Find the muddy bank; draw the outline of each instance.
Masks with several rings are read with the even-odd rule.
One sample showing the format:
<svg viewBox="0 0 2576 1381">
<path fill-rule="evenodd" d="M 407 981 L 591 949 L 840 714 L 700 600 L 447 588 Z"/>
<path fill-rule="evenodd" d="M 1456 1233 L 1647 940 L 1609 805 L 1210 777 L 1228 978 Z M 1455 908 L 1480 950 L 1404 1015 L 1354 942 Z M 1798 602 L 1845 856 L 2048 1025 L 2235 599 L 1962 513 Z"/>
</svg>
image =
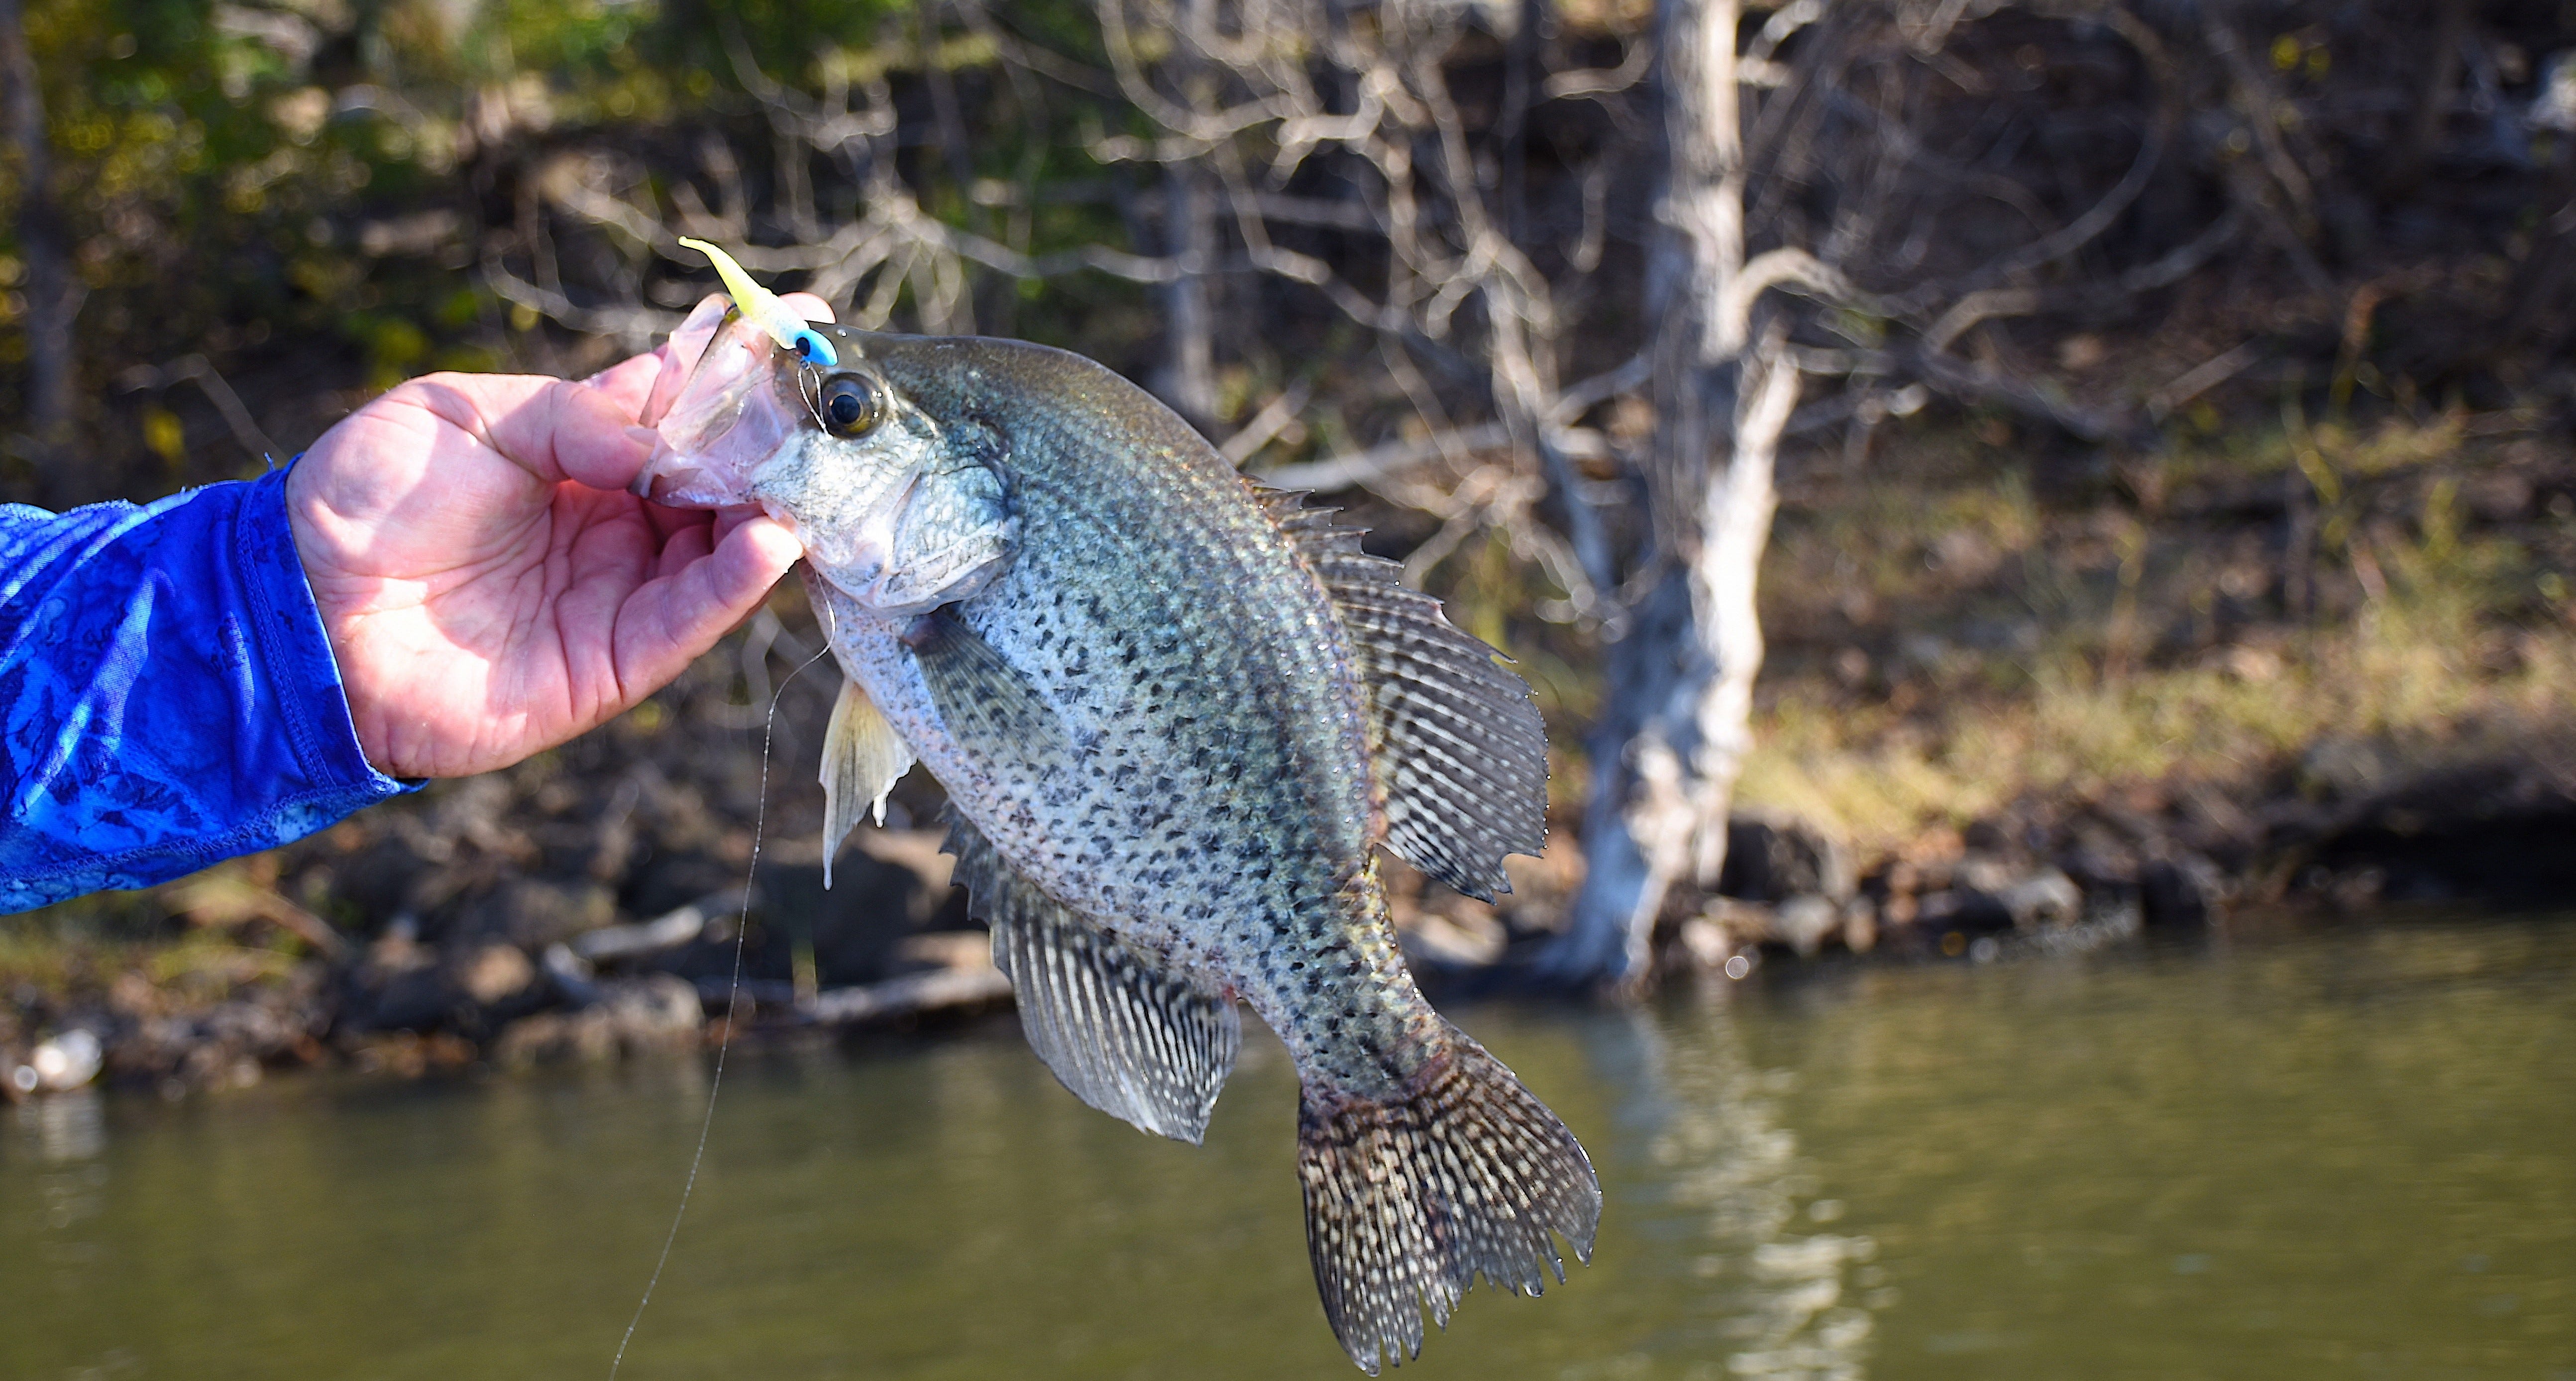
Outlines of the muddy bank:
<svg viewBox="0 0 2576 1381">
<path fill-rule="evenodd" d="M 2535 744 L 2522 755 L 2412 768 L 2388 745 L 2333 738 L 2249 789 L 2204 783 L 2141 786 L 2096 800 L 2030 799 L 1958 831 L 1929 831 L 1904 852 L 1851 868 L 1840 843 L 1793 821 L 1737 818 L 1731 831 L 1729 864 L 1717 896 L 1688 900 L 1665 918 L 1660 953 L 1668 970 L 1699 968 L 1740 974 L 1766 957 L 1801 958 L 1832 948 L 1887 958 L 1997 958 L 2019 951 L 2094 945 L 2154 931 L 2191 933 L 2225 925 L 2234 909 L 2287 907 L 2335 918 L 2390 904 L 2469 902 L 2505 908 L 2562 907 L 2576 890 L 2576 751 L 2559 742 Z"/>
<path fill-rule="evenodd" d="M 2090 797 L 2033 795 L 1961 828 L 1923 830 L 1899 849 L 1863 855 L 1829 832 L 1785 814 L 1739 813 L 1731 823 L 1727 861 L 1716 890 L 1673 897 L 1656 929 L 1657 970 L 1665 978 L 1701 971 L 1742 978 L 1766 962 L 1796 962 L 1834 951 L 1882 962 L 1978 961 L 2224 927 L 2240 908 L 2305 912 L 2331 921 L 2384 905 L 2462 902 L 2507 908 L 2563 908 L 2576 887 L 2576 748 L 2555 736 L 2503 752 L 2438 755 L 2362 739 L 2322 738 L 2300 757 L 2247 780 L 2144 783 Z M 1475 992 L 1512 988 L 1580 880 L 1579 859 L 1570 848 L 1541 861 L 1513 860 L 1517 893 L 1492 907 L 1445 892 L 1399 866 L 1394 884 L 1408 952 L 1433 981 Z"/>
</svg>

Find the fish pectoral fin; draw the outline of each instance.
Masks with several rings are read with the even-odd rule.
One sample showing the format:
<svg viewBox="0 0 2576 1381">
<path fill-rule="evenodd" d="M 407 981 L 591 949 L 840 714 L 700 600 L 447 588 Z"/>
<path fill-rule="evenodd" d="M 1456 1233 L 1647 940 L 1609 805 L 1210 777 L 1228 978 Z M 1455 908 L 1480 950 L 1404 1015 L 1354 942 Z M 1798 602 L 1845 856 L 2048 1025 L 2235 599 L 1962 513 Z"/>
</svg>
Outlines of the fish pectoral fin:
<svg viewBox="0 0 2576 1381">
<path fill-rule="evenodd" d="M 1029 681 L 949 606 L 916 617 L 901 638 L 918 663 L 928 695 L 953 739 L 971 754 L 995 765 L 997 776 L 1019 781 L 1037 781 L 1053 774 L 1094 735 L 1078 733 Z"/>
<path fill-rule="evenodd" d="M 1537 854 L 1544 845 L 1548 764 L 1545 731 L 1525 681 L 1498 660 L 1494 648 L 1448 623 L 1437 599 L 1399 584 L 1400 566 L 1362 550 L 1359 530 L 1331 524 L 1330 511 L 1304 508 L 1301 494 L 1256 489 L 1256 498 L 1322 582 L 1352 643 L 1371 724 L 1373 771 L 1384 796 L 1388 848 L 1438 881 L 1482 901 L 1511 889 L 1501 863 L 1509 853 Z"/>
<path fill-rule="evenodd" d="M 832 861 L 848 834 L 872 808 L 877 823 L 883 825 L 885 802 L 892 787 L 912 766 L 916 758 L 856 680 L 846 677 L 828 722 L 819 776 L 827 797 L 823 844 L 824 887 L 831 886 Z"/>
<path fill-rule="evenodd" d="M 994 961 L 1011 981 L 1027 1040 L 1061 1083 L 1084 1102 L 1144 1130 L 1197 1145 L 1241 1044 L 1240 1016 L 1231 997 L 1185 975 L 1173 973 L 1133 950 L 1090 918 L 1052 899 L 1010 865 L 974 827 L 951 809 L 947 850 L 957 858 L 955 878 L 969 890 L 969 913 L 991 928 Z"/>
</svg>

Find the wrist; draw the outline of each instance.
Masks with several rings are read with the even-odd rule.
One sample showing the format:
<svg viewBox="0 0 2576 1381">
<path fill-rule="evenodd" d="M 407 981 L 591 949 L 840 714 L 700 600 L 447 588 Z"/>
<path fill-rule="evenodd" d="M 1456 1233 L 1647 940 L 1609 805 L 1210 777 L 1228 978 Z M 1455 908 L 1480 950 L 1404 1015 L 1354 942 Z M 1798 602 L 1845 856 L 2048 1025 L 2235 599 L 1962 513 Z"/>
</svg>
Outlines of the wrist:
<svg viewBox="0 0 2576 1381">
<path fill-rule="evenodd" d="M 345 657 L 308 552 L 309 533 L 299 524 L 301 457 L 251 483 L 249 501 L 242 508 L 232 546 L 257 629 L 249 643 L 273 692 L 273 713 L 286 722 L 301 755 L 324 775 L 352 779 L 386 795 L 405 789 L 374 744 L 359 732 L 360 708 L 350 694 Z"/>
<path fill-rule="evenodd" d="M 403 771 L 382 730 L 382 718 L 368 693 L 362 659 L 357 656 L 355 623 L 336 594 L 340 579 L 324 529 L 328 509 L 312 492 L 316 471 L 301 452 L 285 466 L 282 478 L 286 524 L 292 548 L 304 578 L 305 591 L 332 667 L 334 681 L 355 743 L 371 769 L 390 778 L 417 778 L 420 774 Z"/>
</svg>

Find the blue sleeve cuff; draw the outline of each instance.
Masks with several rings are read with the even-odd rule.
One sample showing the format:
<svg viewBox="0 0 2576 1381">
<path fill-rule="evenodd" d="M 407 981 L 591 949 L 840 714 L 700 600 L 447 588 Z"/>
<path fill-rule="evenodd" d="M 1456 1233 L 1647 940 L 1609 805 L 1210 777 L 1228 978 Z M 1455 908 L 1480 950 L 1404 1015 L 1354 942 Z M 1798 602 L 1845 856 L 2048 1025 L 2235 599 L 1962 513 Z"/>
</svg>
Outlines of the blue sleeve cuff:
<svg viewBox="0 0 2576 1381">
<path fill-rule="evenodd" d="M 377 772 L 360 749 L 338 671 L 291 537 L 282 469 L 255 481 L 208 486 L 145 506 L 107 503 L 56 516 L 25 508 L 0 508 L 0 788 L 0 913 L 28 909 L 94 890 L 150 886 L 226 858 L 294 841 L 376 801 L 416 788 Z"/>
</svg>

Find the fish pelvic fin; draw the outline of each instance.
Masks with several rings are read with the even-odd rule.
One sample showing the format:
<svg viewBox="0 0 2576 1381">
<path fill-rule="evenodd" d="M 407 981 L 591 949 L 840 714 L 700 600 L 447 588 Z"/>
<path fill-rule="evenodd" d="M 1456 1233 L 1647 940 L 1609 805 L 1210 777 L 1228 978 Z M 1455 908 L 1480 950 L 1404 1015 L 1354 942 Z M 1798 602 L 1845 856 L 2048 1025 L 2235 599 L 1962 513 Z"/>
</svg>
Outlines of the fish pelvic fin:
<svg viewBox="0 0 2576 1381">
<path fill-rule="evenodd" d="M 1400 565 L 1363 551 L 1360 530 L 1331 523 L 1332 510 L 1307 508 L 1298 492 L 1255 489 L 1255 497 L 1324 586 L 1349 637 L 1370 720 L 1375 780 L 1383 794 L 1388 848 L 1426 874 L 1468 896 L 1487 901 L 1511 888 L 1502 862 L 1509 853 L 1536 854 L 1544 847 L 1548 762 L 1545 729 L 1526 684 L 1486 643 L 1448 623 L 1438 599 L 1400 584 Z"/>
<path fill-rule="evenodd" d="M 1358 1098 L 1308 1082 L 1301 1096 L 1298 1149 L 1310 1253 L 1325 1314 L 1338 1339 L 1359 1368 L 1370 1375 L 1419 1355 L 1425 1306 L 1441 1327 L 1477 1274 L 1510 1293 L 1540 1294 L 1550 1270 L 1561 1284 L 1566 1275 L 1552 1233 L 1588 1264 L 1601 1208 L 1599 1183 L 1581 1146 L 1554 1114 L 1482 1047 L 1451 1027 L 1448 1046 L 1430 1059 L 1388 1100 Z"/>
<path fill-rule="evenodd" d="M 951 808 L 947 850 L 957 858 L 956 879 L 969 889 L 969 913 L 991 929 L 994 962 L 1011 981 L 1027 1040 L 1062 1084 L 1084 1102 L 1148 1132 L 1197 1145 L 1240 1047 L 1240 1017 L 1233 998 L 1139 953 L 1083 914 L 1053 900 L 1009 864 L 978 831 Z"/>
<path fill-rule="evenodd" d="M 872 810 L 877 824 L 884 823 L 886 800 L 893 786 L 912 767 L 916 758 L 858 682 L 846 677 L 827 726 L 819 776 L 826 798 L 823 850 L 824 886 L 830 888 L 833 858 L 852 829 Z"/>
</svg>

